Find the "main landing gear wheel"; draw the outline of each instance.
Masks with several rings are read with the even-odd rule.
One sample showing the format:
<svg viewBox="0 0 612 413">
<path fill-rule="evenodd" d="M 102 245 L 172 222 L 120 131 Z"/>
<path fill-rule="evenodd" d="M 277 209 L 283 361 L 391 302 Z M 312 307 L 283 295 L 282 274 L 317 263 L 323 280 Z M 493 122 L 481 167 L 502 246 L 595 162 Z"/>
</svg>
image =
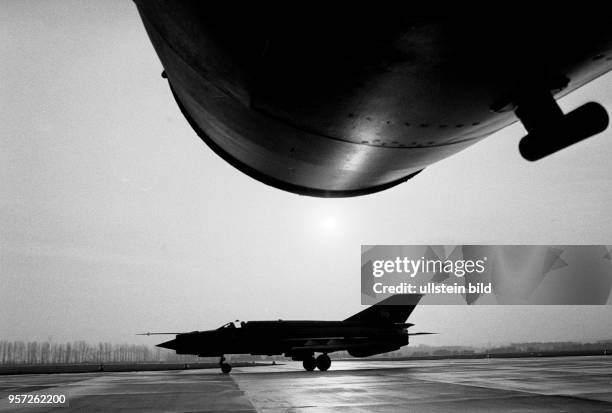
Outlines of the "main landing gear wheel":
<svg viewBox="0 0 612 413">
<path fill-rule="evenodd" d="M 326 371 L 330 368 L 331 364 L 331 360 L 329 356 L 326 354 L 322 354 L 317 357 L 316 361 L 316 365 L 320 371 Z"/>
<path fill-rule="evenodd" d="M 317 363 L 314 357 L 310 357 L 303 360 L 303 366 L 306 371 L 312 371 L 317 367 Z"/>
<path fill-rule="evenodd" d="M 225 362 L 225 357 L 223 356 L 221 356 L 219 363 L 222 373 L 226 374 L 230 373 L 231 369 L 232 369 L 231 365 Z"/>
</svg>

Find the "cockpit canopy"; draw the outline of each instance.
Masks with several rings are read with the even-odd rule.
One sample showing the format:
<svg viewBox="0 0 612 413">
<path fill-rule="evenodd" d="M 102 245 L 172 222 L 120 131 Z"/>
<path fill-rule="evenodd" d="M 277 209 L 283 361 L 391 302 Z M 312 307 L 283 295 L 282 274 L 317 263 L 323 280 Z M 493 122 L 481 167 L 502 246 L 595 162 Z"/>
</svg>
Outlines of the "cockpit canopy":
<svg viewBox="0 0 612 413">
<path fill-rule="evenodd" d="M 230 322 L 218 328 L 217 330 L 229 329 L 240 328 L 244 327 L 246 323 L 243 321 L 236 320 L 232 322 Z"/>
</svg>

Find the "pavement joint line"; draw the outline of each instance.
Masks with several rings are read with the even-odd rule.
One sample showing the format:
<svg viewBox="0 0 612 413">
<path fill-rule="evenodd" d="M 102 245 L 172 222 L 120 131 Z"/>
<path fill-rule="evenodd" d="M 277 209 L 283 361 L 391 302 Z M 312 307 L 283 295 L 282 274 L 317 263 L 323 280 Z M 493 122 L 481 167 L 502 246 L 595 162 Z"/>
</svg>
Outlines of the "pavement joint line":
<svg viewBox="0 0 612 413">
<path fill-rule="evenodd" d="M 240 391 L 251 406 L 255 412 L 256 411 L 258 413 L 262 413 L 262 409 L 261 411 L 255 404 L 252 399 L 249 395 L 247 391 L 241 388 L 240 385 L 234 377 L 233 375 L 229 374 L 229 377 L 234 384 L 236 388 Z"/>
</svg>

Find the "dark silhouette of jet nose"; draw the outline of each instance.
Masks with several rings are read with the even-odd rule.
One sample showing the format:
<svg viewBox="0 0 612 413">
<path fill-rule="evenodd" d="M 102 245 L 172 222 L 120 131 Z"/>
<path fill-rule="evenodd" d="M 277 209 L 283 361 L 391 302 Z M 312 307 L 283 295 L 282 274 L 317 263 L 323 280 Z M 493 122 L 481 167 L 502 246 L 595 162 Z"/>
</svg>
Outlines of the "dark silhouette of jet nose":
<svg viewBox="0 0 612 413">
<path fill-rule="evenodd" d="M 175 339 L 162 343 L 155 345 L 158 347 L 160 347 L 175 350 L 176 350 L 177 346 L 176 339 Z"/>
</svg>

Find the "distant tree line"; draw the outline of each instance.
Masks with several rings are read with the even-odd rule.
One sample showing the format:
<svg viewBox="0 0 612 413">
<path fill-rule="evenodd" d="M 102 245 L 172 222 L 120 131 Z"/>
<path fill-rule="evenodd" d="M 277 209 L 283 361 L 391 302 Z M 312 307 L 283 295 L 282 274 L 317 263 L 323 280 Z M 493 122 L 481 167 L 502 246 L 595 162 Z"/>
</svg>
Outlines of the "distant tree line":
<svg viewBox="0 0 612 413">
<path fill-rule="evenodd" d="M 530 353 L 547 352 L 590 351 L 603 351 L 612 349 L 612 340 L 602 340 L 590 343 L 578 342 L 542 342 L 514 343 L 507 345 L 481 347 L 465 346 L 435 346 L 421 345 L 404 347 L 397 351 L 380 355 L 380 357 L 405 357 L 452 356 L 467 356 L 477 354 Z"/>
<path fill-rule="evenodd" d="M 527 353 L 567 351 L 600 351 L 612 349 L 612 341 L 600 341 L 593 343 L 567 342 L 548 342 L 520 343 L 513 344 L 506 346 L 501 346 L 488 349 L 486 351 L 491 354 L 502 353 Z"/>
<path fill-rule="evenodd" d="M 184 355 L 176 355 L 174 351 L 145 345 L 125 344 L 113 344 L 109 342 L 101 342 L 94 344 L 83 341 L 77 341 L 64 343 L 46 342 L 0 341 L 0 365 L 25 364 L 68 364 L 91 363 L 101 364 L 106 363 L 133 363 L 156 362 L 181 362 L 204 361 L 196 356 Z"/>
</svg>

